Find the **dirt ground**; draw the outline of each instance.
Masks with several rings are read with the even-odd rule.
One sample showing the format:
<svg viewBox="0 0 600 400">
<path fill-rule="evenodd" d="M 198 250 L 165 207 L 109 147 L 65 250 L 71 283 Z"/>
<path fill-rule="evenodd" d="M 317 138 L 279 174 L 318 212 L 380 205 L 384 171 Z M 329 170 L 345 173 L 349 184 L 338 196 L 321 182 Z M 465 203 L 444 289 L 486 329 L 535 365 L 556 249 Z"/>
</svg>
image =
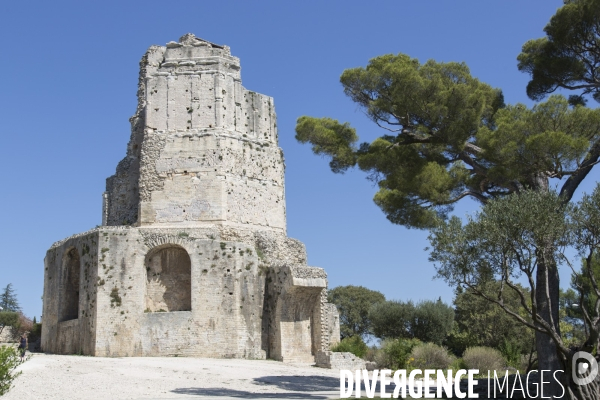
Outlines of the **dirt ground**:
<svg viewBox="0 0 600 400">
<path fill-rule="evenodd" d="M 318 368 L 307 365 L 293 365 L 274 361 L 157 357 L 107 358 L 79 356 L 48 355 L 36 353 L 18 368 L 23 373 L 15 380 L 13 389 L 2 399 L 34 400 L 124 399 L 268 399 L 318 399 L 339 398 L 339 371 Z"/>
</svg>

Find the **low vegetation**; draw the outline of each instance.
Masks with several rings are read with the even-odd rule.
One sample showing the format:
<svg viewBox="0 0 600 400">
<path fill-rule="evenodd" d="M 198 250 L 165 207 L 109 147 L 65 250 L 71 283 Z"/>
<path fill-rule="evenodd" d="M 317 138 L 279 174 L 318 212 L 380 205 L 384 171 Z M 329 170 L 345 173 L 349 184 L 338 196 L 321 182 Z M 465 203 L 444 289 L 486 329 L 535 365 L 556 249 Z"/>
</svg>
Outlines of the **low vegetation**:
<svg viewBox="0 0 600 400">
<path fill-rule="evenodd" d="M 12 346 L 0 346 L 0 396 L 2 396 L 9 391 L 15 378 L 20 375 L 21 372 L 15 372 L 16 367 L 21 363 L 17 349 Z"/>
</svg>

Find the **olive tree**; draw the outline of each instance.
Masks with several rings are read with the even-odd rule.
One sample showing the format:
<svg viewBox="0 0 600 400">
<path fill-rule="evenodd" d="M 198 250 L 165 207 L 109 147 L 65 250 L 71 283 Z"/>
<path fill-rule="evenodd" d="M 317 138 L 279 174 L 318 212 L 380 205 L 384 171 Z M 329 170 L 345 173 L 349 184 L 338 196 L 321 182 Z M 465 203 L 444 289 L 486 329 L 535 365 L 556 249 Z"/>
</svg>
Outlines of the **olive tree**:
<svg viewBox="0 0 600 400">
<path fill-rule="evenodd" d="M 552 340 L 560 366 L 554 369 L 566 372 L 558 375 L 566 391 L 566 399 L 597 399 L 600 394 L 600 377 L 588 385 L 576 385 L 571 378 L 573 355 L 578 349 L 592 353 L 597 352 L 600 327 L 600 300 L 596 301 L 592 311 L 584 309 L 585 321 L 589 334 L 581 349 L 568 348 L 561 336 L 558 322 L 552 318 L 558 311 L 551 310 L 549 322 L 540 306 L 540 299 L 552 307 L 553 303 L 547 284 L 540 284 L 540 266 L 550 264 L 571 268 L 573 273 L 578 274 L 566 254 L 566 248 L 573 247 L 591 264 L 592 256 L 600 244 L 600 186 L 591 195 L 585 197 L 575 205 L 566 205 L 555 192 L 526 191 L 488 202 L 480 212 L 463 224 L 459 218 L 453 217 L 432 230 L 429 238 L 432 246 L 430 259 L 435 263 L 438 275 L 451 285 L 466 287 L 473 293 L 500 307 L 516 321 Z M 482 291 L 481 286 L 492 280 L 501 282 L 495 291 Z M 594 275 L 584 269 L 584 273 L 591 283 L 594 293 L 600 293 Z M 515 292 L 521 302 L 518 307 L 505 300 Z M 547 282 L 551 277 L 545 268 L 541 278 Z M 519 279 L 527 282 L 527 291 L 518 285 Z M 553 388 L 551 392 L 560 397 L 561 388 Z"/>
</svg>

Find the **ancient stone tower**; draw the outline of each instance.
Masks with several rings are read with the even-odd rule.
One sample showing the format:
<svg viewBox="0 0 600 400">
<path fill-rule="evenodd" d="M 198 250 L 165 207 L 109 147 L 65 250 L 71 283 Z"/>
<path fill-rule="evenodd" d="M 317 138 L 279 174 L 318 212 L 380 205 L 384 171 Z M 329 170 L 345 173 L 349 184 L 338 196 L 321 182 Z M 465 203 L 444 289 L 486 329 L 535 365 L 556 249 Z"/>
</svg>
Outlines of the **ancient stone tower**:
<svg viewBox="0 0 600 400">
<path fill-rule="evenodd" d="M 140 62 L 137 111 L 131 119 L 132 131 L 125 158 L 117 166 L 116 174 L 108 178 L 103 200 L 103 226 L 53 244 L 45 257 L 45 272 L 42 346 L 45 351 L 67 354 L 78 353 L 100 356 L 132 356 L 177 355 L 216 357 L 240 357 L 309 362 L 339 340 L 339 324 L 336 308 L 326 302 L 326 275 L 323 269 L 307 266 L 304 244 L 286 236 L 283 153 L 279 147 L 273 98 L 246 90 L 241 83 L 239 58 L 231 56 L 228 46 L 220 46 L 186 34 L 176 43 L 150 47 Z"/>
</svg>

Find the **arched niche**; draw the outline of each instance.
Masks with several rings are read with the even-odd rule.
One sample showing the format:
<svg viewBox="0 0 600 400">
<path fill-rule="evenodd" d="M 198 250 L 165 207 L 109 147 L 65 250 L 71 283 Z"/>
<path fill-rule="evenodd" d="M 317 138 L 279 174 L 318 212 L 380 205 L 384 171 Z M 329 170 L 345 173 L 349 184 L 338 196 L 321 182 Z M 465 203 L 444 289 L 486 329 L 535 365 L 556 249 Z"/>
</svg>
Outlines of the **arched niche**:
<svg viewBox="0 0 600 400">
<path fill-rule="evenodd" d="M 79 318 L 79 313 L 80 272 L 81 267 L 79 251 L 73 247 L 64 252 L 62 264 L 60 300 L 59 321 L 65 321 Z"/>
<path fill-rule="evenodd" d="M 147 254 L 145 262 L 146 272 L 147 278 L 146 283 L 145 312 L 156 312 L 191 311 L 191 260 L 186 250 L 180 246 L 172 244 L 168 244 L 154 248 Z"/>
</svg>

